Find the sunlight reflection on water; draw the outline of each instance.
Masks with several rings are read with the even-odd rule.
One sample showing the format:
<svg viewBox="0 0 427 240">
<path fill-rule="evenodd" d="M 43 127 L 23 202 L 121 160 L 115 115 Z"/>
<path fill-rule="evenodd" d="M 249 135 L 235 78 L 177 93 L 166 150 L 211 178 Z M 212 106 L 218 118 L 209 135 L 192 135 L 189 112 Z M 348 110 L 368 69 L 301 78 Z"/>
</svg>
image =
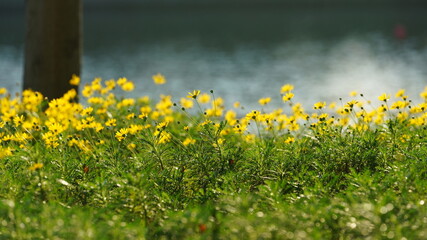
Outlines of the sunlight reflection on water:
<svg viewBox="0 0 427 240">
<path fill-rule="evenodd" d="M 365 95 L 368 99 L 374 99 L 384 92 L 393 93 L 404 87 L 410 96 L 417 96 L 427 83 L 425 63 L 427 62 L 427 48 L 414 50 L 410 43 L 402 44 L 386 40 L 376 34 L 368 38 L 348 37 L 335 42 L 326 44 L 315 41 L 302 41 L 286 42 L 275 47 L 247 46 L 243 45 L 231 51 L 223 51 L 204 48 L 194 43 L 183 49 L 176 49 L 174 45 L 158 47 L 146 46 L 139 48 L 134 54 L 126 55 L 118 53 L 112 54 L 108 57 L 95 58 L 85 57 L 85 68 L 83 72 L 86 80 L 99 76 L 105 78 L 125 76 L 137 83 L 137 89 L 132 96 L 144 94 L 152 97 L 161 94 L 172 94 L 176 101 L 194 88 L 204 91 L 214 90 L 217 96 L 223 97 L 229 105 L 235 101 L 240 101 L 249 109 L 256 108 L 258 98 L 272 96 L 271 108 L 282 106 L 279 89 L 283 84 L 288 83 L 295 85 L 295 100 L 309 106 L 318 101 L 337 101 L 341 97 L 346 98 L 349 92 L 354 90 Z M 164 74 L 168 80 L 168 84 L 164 86 L 155 86 L 150 77 L 158 72 Z"/>
</svg>

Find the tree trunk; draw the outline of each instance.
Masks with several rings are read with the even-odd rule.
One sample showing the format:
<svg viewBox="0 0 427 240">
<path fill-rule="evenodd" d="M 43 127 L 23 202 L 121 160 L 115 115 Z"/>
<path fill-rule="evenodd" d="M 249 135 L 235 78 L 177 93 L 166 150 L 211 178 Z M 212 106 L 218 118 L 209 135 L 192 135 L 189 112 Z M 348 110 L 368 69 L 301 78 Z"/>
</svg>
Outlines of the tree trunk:
<svg viewBox="0 0 427 240">
<path fill-rule="evenodd" d="M 23 89 L 30 89 L 41 92 L 45 96 L 51 99 L 60 97 L 73 87 L 69 84 L 72 74 L 80 75 L 82 48 L 82 4 L 81 0 L 26 0 L 26 21 L 27 25 L 25 53 L 24 82 Z"/>
</svg>

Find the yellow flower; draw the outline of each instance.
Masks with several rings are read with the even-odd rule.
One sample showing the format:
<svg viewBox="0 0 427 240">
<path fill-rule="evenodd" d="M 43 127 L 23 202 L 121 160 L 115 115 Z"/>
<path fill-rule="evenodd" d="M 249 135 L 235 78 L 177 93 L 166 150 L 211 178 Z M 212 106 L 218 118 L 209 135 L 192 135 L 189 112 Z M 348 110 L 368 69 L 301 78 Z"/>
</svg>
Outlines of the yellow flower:
<svg viewBox="0 0 427 240">
<path fill-rule="evenodd" d="M 185 98 L 181 98 L 180 101 L 181 106 L 184 108 L 189 109 L 193 107 L 193 101 L 189 100 Z"/>
<path fill-rule="evenodd" d="M 389 98 L 390 100 L 390 95 L 389 95 L 385 93 L 383 94 L 377 98 L 381 101 L 385 101 L 384 102 L 388 100 Z"/>
<path fill-rule="evenodd" d="M 127 98 L 125 99 L 124 99 L 115 106 L 118 108 L 127 107 L 131 106 L 135 104 L 135 99 L 131 98 Z"/>
<path fill-rule="evenodd" d="M 73 74 L 70 81 L 69 80 L 69 84 L 74 86 L 78 86 L 80 82 L 80 77 L 76 76 L 78 75 Z"/>
<path fill-rule="evenodd" d="M 122 77 L 124 78 L 119 78 L 117 81 L 117 85 L 122 86 L 126 83 L 127 83 L 128 79 L 127 81 L 127 78 Z"/>
<path fill-rule="evenodd" d="M 149 106 L 144 106 L 140 108 L 140 112 L 143 114 L 144 114 L 148 115 L 152 110 L 153 109 Z"/>
<path fill-rule="evenodd" d="M 260 112 L 255 110 L 253 111 L 252 111 L 247 114 L 246 115 L 246 119 L 249 120 L 257 120 L 258 117 L 260 113 Z"/>
<path fill-rule="evenodd" d="M 114 89 L 116 85 L 115 81 L 113 80 L 115 79 L 111 79 L 106 81 L 105 82 L 106 88 L 110 90 Z"/>
<path fill-rule="evenodd" d="M 353 97 L 357 96 L 358 93 L 355 91 L 351 91 L 349 94 L 349 96 Z"/>
<path fill-rule="evenodd" d="M 293 137 L 288 137 L 285 141 L 286 144 L 290 144 L 294 142 L 295 142 L 295 138 Z"/>
<path fill-rule="evenodd" d="M 132 143 L 131 143 L 127 145 L 127 148 L 130 150 L 132 150 L 136 148 L 136 144 Z"/>
<path fill-rule="evenodd" d="M 226 112 L 225 117 L 225 118 L 230 125 L 233 125 L 230 123 L 235 122 L 236 116 L 237 116 L 236 112 L 232 111 L 234 110 L 230 110 Z"/>
<path fill-rule="evenodd" d="M 348 102 L 347 103 L 344 107 L 345 108 L 347 108 L 352 109 L 357 103 L 358 105 L 358 101 L 354 100 Z"/>
<path fill-rule="evenodd" d="M 122 90 L 126 91 L 130 91 L 134 90 L 135 87 L 133 83 L 134 82 L 128 81 L 122 85 L 121 86 Z"/>
<path fill-rule="evenodd" d="M 224 111 L 220 108 L 214 108 L 212 109 L 206 109 L 205 114 L 206 112 L 206 116 L 209 116 L 218 117 L 222 116 L 223 112 Z"/>
<path fill-rule="evenodd" d="M 406 112 L 399 112 L 397 116 L 395 117 L 401 122 L 402 122 L 406 120 L 407 118 L 408 120 L 409 114 Z"/>
<path fill-rule="evenodd" d="M 137 124 L 131 124 L 129 128 L 128 129 L 130 134 L 135 134 L 144 129 L 144 126 Z"/>
<path fill-rule="evenodd" d="M 55 135 L 57 135 L 63 132 L 66 128 L 62 125 L 59 123 L 53 122 L 55 123 L 51 123 L 47 125 L 48 129 Z"/>
<path fill-rule="evenodd" d="M 116 132 L 115 137 L 119 140 L 117 141 L 121 141 L 126 137 L 129 132 L 130 131 L 126 128 L 121 128 L 120 130 Z"/>
<path fill-rule="evenodd" d="M 423 99 L 427 100 L 427 87 L 425 87 L 424 91 L 420 93 L 420 97 L 425 98 Z"/>
<path fill-rule="evenodd" d="M 109 119 L 105 124 L 106 126 L 111 127 L 116 126 L 116 124 L 117 120 L 115 119 Z"/>
<path fill-rule="evenodd" d="M 294 88 L 294 86 L 290 84 L 286 84 L 281 87 L 281 91 L 279 92 L 283 93 L 292 91 Z"/>
<path fill-rule="evenodd" d="M 212 107 L 215 108 L 222 108 L 224 103 L 224 100 L 220 97 L 217 98 L 212 101 Z"/>
<path fill-rule="evenodd" d="M 32 165 L 29 169 L 29 170 L 34 171 L 41 169 L 43 166 L 43 164 L 41 163 L 36 163 Z"/>
<path fill-rule="evenodd" d="M 260 100 L 258 101 L 260 105 L 263 105 L 261 106 L 268 104 L 271 100 L 271 98 L 269 97 L 265 98 L 258 99 Z"/>
<path fill-rule="evenodd" d="M 162 131 L 158 137 L 157 143 L 159 144 L 163 144 L 168 142 L 170 141 L 172 137 L 170 133 L 163 131 Z"/>
<path fill-rule="evenodd" d="M 199 94 L 200 94 L 200 90 L 194 90 L 193 92 L 189 92 L 187 98 L 191 98 L 196 99 Z"/>
<path fill-rule="evenodd" d="M 94 91 L 100 91 L 102 89 L 101 80 L 102 82 L 101 78 L 98 77 L 94 79 L 91 83 L 91 89 Z"/>
<path fill-rule="evenodd" d="M 88 85 L 84 86 L 84 87 L 82 91 L 82 95 L 87 98 L 89 97 L 93 94 L 93 90 L 92 90 L 91 86 Z"/>
<path fill-rule="evenodd" d="M 316 103 L 315 103 L 313 108 L 316 109 L 321 109 L 325 107 L 326 105 L 326 103 L 324 102 L 318 102 Z"/>
<path fill-rule="evenodd" d="M 403 97 L 405 93 L 405 90 L 404 89 L 400 89 L 395 95 L 397 97 Z"/>
<path fill-rule="evenodd" d="M 410 102 L 402 101 L 397 101 L 395 102 L 394 102 L 390 108 L 393 109 L 403 109 L 410 104 L 408 103 Z"/>
<path fill-rule="evenodd" d="M 165 78 L 162 74 L 159 73 L 153 76 L 152 77 L 154 83 L 158 85 L 161 85 L 166 83 L 166 79 Z"/>
<path fill-rule="evenodd" d="M 198 98 L 198 101 L 203 104 L 208 103 L 210 100 L 210 95 L 206 93 L 201 94 Z"/>
<path fill-rule="evenodd" d="M 8 156 L 12 156 L 13 152 L 12 154 L 12 148 L 9 147 L 5 148 L 0 147 L 0 159 Z"/>
<path fill-rule="evenodd" d="M 150 102 L 150 97 L 148 96 L 144 96 L 142 98 L 141 96 L 138 100 L 138 103 L 145 104 L 149 104 Z"/>
<path fill-rule="evenodd" d="M 286 102 L 291 100 L 294 96 L 294 94 L 290 92 L 286 93 L 282 98 L 282 99 L 285 103 Z"/>
<path fill-rule="evenodd" d="M 241 102 L 236 101 L 238 102 L 234 102 L 233 107 L 235 108 L 239 108 L 241 104 L 239 103 Z"/>
<path fill-rule="evenodd" d="M 255 140 L 255 135 L 253 134 L 247 134 L 246 136 L 245 134 L 244 140 L 249 143 L 256 141 Z"/>
<path fill-rule="evenodd" d="M 187 138 L 182 142 L 184 146 L 186 146 L 190 144 L 194 144 L 196 141 L 196 140 L 191 138 L 190 136 L 189 138 Z"/>
<path fill-rule="evenodd" d="M 208 119 L 203 122 L 199 124 L 201 125 L 199 126 L 205 126 L 211 123 L 212 123 L 212 121 Z"/>
<path fill-rule="evenodd" d="M 88 107 L 82 110 L 84 111 L 81 112 L 81 116 L 83 116 L 90 115 L 93 111 L 94 109 L 92 107 Z"/>
<path fill-rule="evenodd" d="M 244 133 L 245 130 L 246 132 L 246 126 L 243 126 L 239 124 L 238 124 L 234 126 L 233 129 L 234 132 L 240 134 Z"/>
<path fill-rule="evenodd" d="M 21 126 L 24 121 L 24 116 L 22 115 L 18 116 L 15 116 L 13 119 L 13 121 L 16 127 Z"/>
<path fill-rule="evenodd" d="M 213 143 L 214 148 L 215 147 L 218 147 L 224 144 L 225 140 L 226 139 L 220 138 L 219 138 L 216 143 Z"/>
<path fill-rule="evenodd" d="M 0 96 L 2 94 L 6 94 L 7 93 L 7 89 L 5 88 L 0 88 Z"/>
<path fill-rule="evenodd" d="M 163 130 L 168 126 L 169 122 L 164 121 L 159 123 L 158 123 L 156 127 L 158 129 L 160 130 L 158 131 Z"/>
</svg>

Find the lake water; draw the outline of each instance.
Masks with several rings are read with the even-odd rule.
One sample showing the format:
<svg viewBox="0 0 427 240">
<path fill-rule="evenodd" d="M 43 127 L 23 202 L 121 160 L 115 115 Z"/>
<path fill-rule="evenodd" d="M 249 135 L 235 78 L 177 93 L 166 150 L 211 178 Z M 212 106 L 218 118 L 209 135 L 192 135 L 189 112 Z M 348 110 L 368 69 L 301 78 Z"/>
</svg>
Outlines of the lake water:
<svg viewBox="0 0 427 240">
<path fill-rule="evenodd" d="M 339 97 L 347 98 L 349 92 L 355 90 L 372 99 L 386 91 L 391 94 L 404 87 L 411 96 L 417 96 L 427 83 L 427 10 L 423 7 L 390 7 L 271 8 L 215 9 L 198 8 L 162 9 L 121 9 L 85 12 L 84 39 L 85 44 L 82 74 L 83 82 L 90 82 L 95 76 L 107 79 L 125 76 L 138 84 L 132 97 L 147 95 L 157 98 L 160 93 L 173 95 L 176 101 L 195 88 L 204 91 L 215 90 L 215 95 L 225 98 L 227 105 L 239 100 L 247 109 L 258 108 L 257 100 L 262 97 L 273 96 L 270 108 L 281 107 L 280 88 L 285 83 L 295 84 L 296 101 L 309 105 L 319 101 L 338 101 Z M 20 90 L 22 77 L 24 23 L 22 12 L 0 14 L 0 85 L 9 88 L 12 92 Z M 158 86 L 153 84 L 151 76 L 158 73 L 165 75 L 168 81 L 167 85 Z M 407 33 L 405 39 L 398 39 L 393 32 L 397 24 L 403 24 Z"/>
</svg>

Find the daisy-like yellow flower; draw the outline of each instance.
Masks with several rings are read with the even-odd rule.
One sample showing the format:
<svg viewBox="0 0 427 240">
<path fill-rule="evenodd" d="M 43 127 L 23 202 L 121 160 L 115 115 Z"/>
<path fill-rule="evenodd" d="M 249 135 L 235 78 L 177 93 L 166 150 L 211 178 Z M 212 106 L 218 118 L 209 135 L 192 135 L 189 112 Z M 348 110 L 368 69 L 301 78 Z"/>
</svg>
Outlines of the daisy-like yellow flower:
<svg viewBox="0 0 427 240">
<path fill-rule="evenodd" d="M 409 105 L 409 102 L 403 101 L 398 101 L 394 102 L 390 108 L 393 109 L 403 109 Z"/>
<path fill-rule="evenodd" d="M 209 94 L 205 93 L 201 94 L 198 96 L 198 101 L 203 104 L 207 103 L 209 102 L 211 97 L 210 96 Z"/>
<path fill-rule="evenodd" d="M 347 103 L 344 107 L 346 108 L 350 108 L 351 110 L 357 103 L 358 105 L 358 101 L 354 100 L 352 100 L 348 102 Z"/>
<path fill-rule="evenodd" d="M 128 129 L 130 135 L 131 134 L 135 134 L 144 129 L 144 126 L 143 125 L 135 124 L 131 124 Z"/>
<path fill-rule="evenodd" d="M 66 130 L 65 126 L 61 125 L 60 123 L 54 122 L 52 123 L 48 123 L 47 126 L 50 131 L 54 134 L 56 135 L 61 133 L 65 131 Z"/>
<path fill-rule="evenodd" d="M 152 112 L 152 108 L 149 106 L 143 106 L 140 108 L 140 112 L 143 114 L 148 114 Z"/>
<path fill-rule="evenodd" d="M 153 82 L 158 85 L 161 85 L 166 83 L 166 79 L 165 78 L 162 74 L 158 73 L 158 74 L 152 76 Z"/>
<path fill-rule="evenodd" d="M 245 142 L 246 142 L 250 143 L 255 141 L 255 135 L 253 134 L 248 134 L 244 136 L 244 138 Z"/>
<path fill-rule="evenodd" d="M 399 98 L 399 97 L 403 97 L 405 94 L 405 90 L 403 89 L 399 89 L 401 90 L 397 90 L 399 91 L 394 95 Z"/>
<path fill-rule="evenodd" d="M 290 144 L 294 142 L 295 142 L 295 138 L 293 137 L 288 137 L 285 141 L 286 144 Z"/>
<path fill-rule="evenodd" d="M 91 87 L 92 86 L 87 85 L 85 86 L 84 87 L 82 91 L 82 95 L 87 98 L 88 98 L 93 95 L 94 92 L 93 91 Z"/>
<path fill-rule="evenodd" d="M 126 137 L 129 132 L 130 131 L 126 128 L 121 128 L 120 130 L 116 132 L 115 137 L 119 140 L 117 141 L 121 141 Z"/>
<path fill-rule="evenodd" d="M 258 99 L 260 100 L 258 101 L 260 105 L 264 106 L 264 105 L 268 104 L 271 100 L 271 98 L 269 97 L 265 98 Z"/>
<path fill-rule="evenodd" d="M 127 148 L 130 150 L 134 150 L 136 148 L 136 144 L 132 143 L 131 143 L 127 145 Z"/>
<path fill-rule="evenodd" d="M 217 148 L 221 146 L 225 143 L 225 139 L 223 138 L 219 138 L 216 143 L 213 143 L 213 146 Z"/>
<path fill-rule="evenodd" d="M 15 116 L 13 119 L 14 125 L 17 127 L 21 125 L 22 125 L 22 124 L 24 121 L 24 116 L 22 115 L 18 115 L 20 116 Z"/>
<path fill-rule="evenodd" d="M 427 100 L 427 87 L 425 87 L 423 91 L 424 92 L 422 92 L 418 95 L 426 100 Z"/>
<path fill-rule="evenodd" d="M 77 86 L 80 84 L 80 77 L 74 74 L 73 74 L 69 82 L 70 85 Z"/>
<path fill-rule="evenodd" d="M 134 119 L 136 117 L 135 114 L 136 113 L 131 113 L 126 115 L 126 119 L 129 120 Z"/>
<path fill-rule="evenodd" d="M 248 120 L 256 120 L 260 114 L 260 112 L 255 110 L 253 111 L 252 111 L 247 114 L 246 114 L 245 118 Z"/>
<path fill-rule="evenodd" d="M 281 87 L 281 91 L 279 92 L 283 93 L 292 91 L 294 88 L 294 86 L 290 84 L 286 84 Z"/>
<path fill-rule="evenodd" d="M 0 88 L 0 96 L 2 94 L 6 94 L 7 93 L 7 89 L 5 88 Z"/>
<path fill-rule="evenodd" d="M 192 108 L 194 103 L 192 102 L 194 101 L 185 98 L 181 98 L 180 101 L 181 106 L 184 108 L 188 109 Z"/>
<path fill-rule="evenodd" d="M 87 103 L 94 104 L 102 104 L 104 101 L 104 99 L 100 97 L 90 97 L 87 101 L 89 102 Z"/>
<path fill-rule="evenodd" d="M 119 78 L 117 81 L 117 85 L 122 86 L 126 83 L 127 83 L 128 79 L 127 81 L 127 78 L 121 77 L 123 78 Z"/>
<path fill-rule="evenodd" d="M 116 126 L 116 124 L 117 120 L 115 119 L 110 119 L 108 120 L 107 120 L 105 124 L 107 127 L 111 127 Z"/>
<path fill-rule="evenodd" d="M 383 94 L 378 97 L 378 98 L 380 101 L 384 101 L 384 102 L 390 99 L 390 95 L 389 95 L 385 93 L 383 93 Z"/>
<path fill-rule="evenodd" d="M 116 81 L 115 83 L 114 79 L 110 79 L 110 80 L 105 81 L 106 88 L 112 90 L 110 89 L 114 89 L 116 85 Z"/>
<path fill-rule="evenodd" d="M 122 90 L 125 91 L 133 91 L 135 87 L 133 82 L 129 81 L 128 81 L 122 85 L 121 86 Z"/>
<path fill-rule="evenodd" d="M 193 90 L 193 92 L 189 92 L 187 98 L 191 98 L 196 99 L 200 93 L 200 90 Z"/>
<path fill-rule="evenodd" d="M 320 109 L 325 108 L 326 104 L 325 102 L 318 102 L 314 104 L 313 108 L 316 109 Z"/>
<path fill-rule="evenodd" d="M 225 118 L 229 124 L 234 123 L 236 119 L 237 113 L 232 110 L 230 110 L 226 112 L 225 117 Z"/>
<path fill-rule="evenodd" d="M 2 148 L 0 145 L 0 159 L 5 158 L 3 157 L 11 156 L 13 155 L 12 148 L 8 147 L 6 148 Z"/>
<path fill-rule="evenodd" d="M 290 92 L 286 93 L 282 98 L 282 99 L 285 103 L 286 102 L 290 101 L 294 96 L 294 94 Z"/>
<path fill-rule="evenodd" d="M 167 132 L 163 131 L 159 133 L 161 134 L 156 137 L 158 137 L 157 142 L 159 144 L 161 144 L 168 143 L 172 138 L 171 134 Z"/>
<path fill-rule="evenodd" d="M 184 146 L 189 146 L 187 145 L 193 144 L 197 141 L 196 140 L 191 138 L 187 138 L 182 142 Z"/>
</svg>

